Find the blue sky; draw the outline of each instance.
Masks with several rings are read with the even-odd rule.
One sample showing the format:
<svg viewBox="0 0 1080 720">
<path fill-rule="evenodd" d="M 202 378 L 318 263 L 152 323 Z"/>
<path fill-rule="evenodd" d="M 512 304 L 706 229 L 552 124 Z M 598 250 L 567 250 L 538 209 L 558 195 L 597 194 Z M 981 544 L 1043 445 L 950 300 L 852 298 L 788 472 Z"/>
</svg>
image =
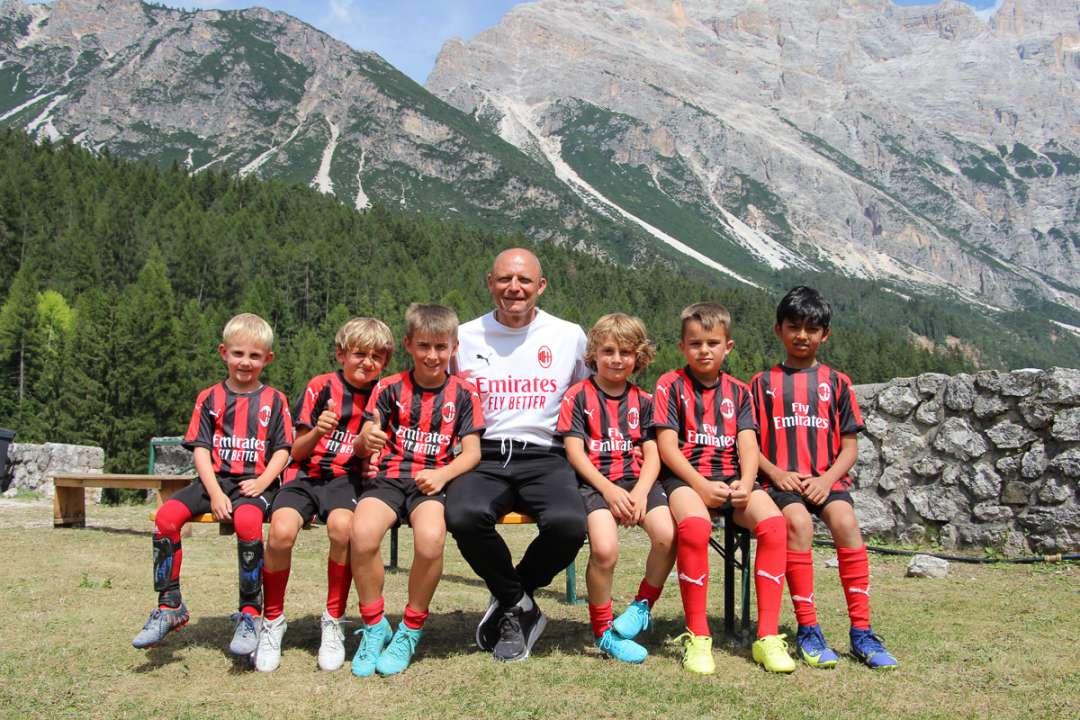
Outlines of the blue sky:
<svg viewBox="0 0 1080 720">
<path fill-rule="evenodd" d="M 445 41 L 455 36 L 467 39 L 492 26 L 519 0 L 165 0 L 165 4 L 175 7 L 196 8 L 239 9 L 257 5 L 295 16 L 358 49 L 375 51 L 418 82 L 423 83 L 433 66 L 438 53 Z M 993 7 L 999 0 L 964 0 L 979 9 Z M 900 5 L 935 4 L 934 0 L 893 0 Z"/>
</svg>

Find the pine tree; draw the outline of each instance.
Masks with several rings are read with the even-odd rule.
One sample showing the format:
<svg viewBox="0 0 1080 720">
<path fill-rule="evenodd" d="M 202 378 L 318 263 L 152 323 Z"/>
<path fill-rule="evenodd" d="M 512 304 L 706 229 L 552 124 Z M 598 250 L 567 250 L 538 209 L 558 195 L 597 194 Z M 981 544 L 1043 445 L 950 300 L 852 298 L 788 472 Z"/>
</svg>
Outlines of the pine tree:
<svg viewBox="0 0 1080 720">
<path fill-rule="evenodd" d="M 33 401 L 31 390 L 40 372 L 43 340 L 38 315 L 38 281 L 30 263 L 25 263 L 15 276 L 4 303 L 0 308 L 0 416 L 11 418 L 11 424 L 28 439 L 27 421 L 34 416 L 39 409 Z"/>
</svg>

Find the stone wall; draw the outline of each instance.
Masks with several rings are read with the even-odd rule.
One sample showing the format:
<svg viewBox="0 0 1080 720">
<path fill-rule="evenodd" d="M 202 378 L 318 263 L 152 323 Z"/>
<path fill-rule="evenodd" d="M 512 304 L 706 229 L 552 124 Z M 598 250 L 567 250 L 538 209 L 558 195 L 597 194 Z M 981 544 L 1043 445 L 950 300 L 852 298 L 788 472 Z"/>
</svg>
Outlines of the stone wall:
<svg viewBox="0 0 1080 720">
<path fill-rule="evenodd" d="M 866 431 L 860 438 L 858 462 L 852 472 L 856 510 L 865 533 L 918 543 L 937 541 L 944 547 L 995 547 L 1013 556 L 1033 552 L 1072 552 L 1080 548 L 1080 370 L 1055 368 L 1048 370 L 989 371 L 955 376 L 929 374 L 854 388 L 865 417 Z"/>
<path fill-rule="evenodd" d="M 9 448 L 8 460 L 12 479 L 7 492 L 13 494 L 19 489 L 39 492 L 49 497 L 53 495 L 52 476 L 56 473 L 68 472 L 73 473 L 102 473 L 104 465 L 104 450 L 99 447 L 62 444 L 58 443 L 30 444 L 13 443 Z M 100 490 L 89 490 L 88 495 L 96 500 L 100 494 Z"/>
</svg>

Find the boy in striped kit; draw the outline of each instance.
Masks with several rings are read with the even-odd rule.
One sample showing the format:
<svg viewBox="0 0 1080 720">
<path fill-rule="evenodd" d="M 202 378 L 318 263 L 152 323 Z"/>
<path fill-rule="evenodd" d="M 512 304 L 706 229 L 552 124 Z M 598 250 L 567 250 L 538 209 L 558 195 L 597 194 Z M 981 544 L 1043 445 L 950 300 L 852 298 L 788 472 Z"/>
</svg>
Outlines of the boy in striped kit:
<svg viewBox="0 0 1080 720">
<path fill-rule="evenodd" d="M 562 435 L 567 458 L 578 474 L 579 486 L 586 510 L 590 552 L 587 574 L 589 613 L 596 645 L 606 655 L 628 663 L 642 663 L 649 653 L 633 639 L 650 624 L 651 610 L 674 563 L 674 528 L 666 496 L 657 481 L 660 464 L 652 424 L 652 398 L 628 380 L 632 374 L 645 369 L 656 354 L 640 319 L 619 313 L 602 316 L 588 333 L 585 362 L 596 374 L 570 388 L 562 399 L 557 432 Z M 652 545 L 636 598 L 618 618 L 613 618 L 611 597 L 614 571 L 618 555 L 618 525 L 628 526 L 643 525 Z"/>
<path fill-rule="evenodd" d="M 458 318 L 453 310 L 444 306 L 413 304 L 406 313 L 405 349 L 413 359 L 413 369 L 380 380 L 369 399 L 360 443 L 375 454 L 376 476 L 365 481 L 352 526 L 351 541 L 352 570 L 357 587 L 363 624 L 361 642 L 352 662 L 352 673 L 357 676 L 392 675 L 407 670 L 421 636 L 431 601 L 442 573 L 446 528 L 444 511 L 447 483 L 476 466 L 480 459 L 480 435 L 485 428 L 479 396 L 472 384 L 448 372 L 449 361 L 457 349 Z M 390 623 L 384 618 L 383 580 L 385 575 L 379 547 L 387 531 L 399 522 L 408 522 L 413 530 L 414 556 L 408 584 L 408 599 L 401 624 L 391 638 Z M 454 448 L 460 441 L 461 451 L 454 456 Z"/>
<path fill-rule="evenodd" d="M 826 643 L 816 616 L 811 548 L 813 529 L 812 514 L 825 522 L 836 544 L 840 578 L 848 604 L 852 655 L 872 668 L 895 668 L 898 663 L 871 629 L 869 613 L 869 567 L 866 549 L 853 508 L 849 472 L 857 458 L 857 433 L 863 429 L 862 416 L 848 377 L 817 361 L 817 350 L 830 336 L 831 306 L 815 289 L 798 285 L 782 299 L 777 309 L 774 331 L 786 349 L 786 361 L 756 375 L 750 384 L 760 430 L 760 479 L 784 514 L 788 531 L 787 576 L 798 625 L 797 653 L 808 665 L 821 668 L 834 668 L 839 657 Z"/>
<path fill-rule="evenodd" d="M 658 381 L 654 395 L 654 420 L 660 454 L 666 468 L 662 481 L 677 528 L 677 560 L 687 631 L 681 638 L 684 646 L 683 666 L 690 671 L 709 675 L 715 671 L 710 630 L 705 617 L 709 574 L 708 542 L 712 527 L 710 513 L 731 507 L 735 523 L 752 531 L 757 541 L 754 570 L 758 617 L 758 639 L 752 644 L 753 659 L 772 672 L 793 672 L 795 664 L 778 629 L 786 561 L 784 518 L 768 495 L 755 484 L 758 461 L 757 431 L 748 386 L 722 371 L 722 363 L 735 345 L 730 336 L 731 316 L 719 303 L 703 302 L 683 309 L 680 347 L 688 364 L 682 369 L 666 373 Z"/>
<path fill-rule="evenodd" d="M 292 448 L 292 461 L 273 503 L 263 576 L 265 599 L 264 617 L 255 664 L 257 671 L 274 671 L 280 664 L 282 639 L 287 627 L 284 612 L 285 591 L 289 579 L 293 546 L 304 523 L 314 518 L 325 524 L 329 540 L 327 567 L 327 602 L 321 620 L 321 638 L 317 665 L 326 672 L 339 669 L 345 660 L 344 636 L 340 622 L 346 608 L 352 577 L 349 561 L 349 539 L 366 456 L 356 447 L 368 398 L 380 373 L 389 361 L 394 347 L 391 331 L 383 322 L 372 318 L 352 318 L 335 335 L 335 356 L 341 367 L 335 372 L 318 375 L 310 380 L 293 411 L 298 433 Z"/>
<path fill-rule="evenodd" d="M 158 645 L 169 632 L 186 624 L 190 616 L 181 596 L 179 580 L 182 556 L 181 529 L 193 516 L 211 512 L 216 520 L 232 520 L 237 536 L 239 575 L 239 612 L 233 616 L 235 627 L 229 650 L 237 656 L 248 656 L 256 650 L 259 618 L 262 610 L 262 577 L 263 559 L 262 522 L 273 498 L 271 487 L 287 465 L 294 432 L 285 395 L 259 381 L 260 372 L 272 361 L 273 331 L 267 322 L 256 315 L 246 313 L 233 317 L 225 326 L 219 352 L 228 372 L 228 379 L 199 393 L 183 443 L 193 454 L 198 478 L 162 505 L 156 513 L 153 543 L 154 589 L 158 591 L 158 605 L 132 643 L 137 649 Z"/>
</svg>

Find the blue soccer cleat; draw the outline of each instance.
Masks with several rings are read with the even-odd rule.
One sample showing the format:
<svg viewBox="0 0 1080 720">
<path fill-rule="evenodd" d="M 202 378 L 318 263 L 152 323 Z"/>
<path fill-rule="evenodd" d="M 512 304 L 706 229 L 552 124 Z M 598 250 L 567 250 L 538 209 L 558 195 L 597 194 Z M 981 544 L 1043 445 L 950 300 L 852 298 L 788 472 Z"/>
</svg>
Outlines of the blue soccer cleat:
<svg viewBox="0 0 1080 720">
<path fill-rule="evenodd" d="M 614 620 L 612 627 L 619 636 L 628 640 L 632 640 L 639 634 L 650 626 L 651 620 L 651 612 L 647 600 L 635 600 Z"/>
<path fill-rule="evenodd" d="M 146 623 L 132 641 L 133 648 L 143 649 L 157 646 L 163 641 L 167 634 L 184 626 L 191 618 L 185 605 L 181 603 L 177 608 L 156 608 L 150 615 Z"/>
<path fill-rule="evenodd" d="M 872 669 L 893 669 L 898 667 L 898 661 L 884 648 L 882 639 L 875 634 L 871 629 L 864 630 L 855 628 L 851 628 L 850 632 L 851 648 L 852 655 Z"/>
<path fill-rule="evenodd" d="M 622 662 L 637 664 L 644 662 L 648 655 L 647 649 L 630 639 L 622 637 L 610 627 L 595 641 L 598 649 L 604 654 Z"/>
<path fill-rule="evenodd" d="M 391 641 L 391 629 L 390 624 L 384 616 L 379 622 L 373 625 L 365 625 L 353 633 L 362 635 L 360 644 L 352 660 L 351 669 L 352 674 L 359 677 L 367 677 L 374 674 L 379 657 L 382 652 Z"/>
<path fill-rule="evenodd" d="M 811 626 L 798 626 L 796 641 L 797 654 L 806 664 L 812 667 L 830 669 L 837 665 L 839 657 L 826 643 L 819 625 L 815 624 Z"/>
<path fill-rule="evenodd" d="M 379 656 L 376 666 L 376 671 L 381 676 L 387 676 L 400 673 L 408 668 L 417 646 L 422 636 L 422 630 L 408 628 L 403 622 L 394 634 L 390 643 Z"/>
</svg>

